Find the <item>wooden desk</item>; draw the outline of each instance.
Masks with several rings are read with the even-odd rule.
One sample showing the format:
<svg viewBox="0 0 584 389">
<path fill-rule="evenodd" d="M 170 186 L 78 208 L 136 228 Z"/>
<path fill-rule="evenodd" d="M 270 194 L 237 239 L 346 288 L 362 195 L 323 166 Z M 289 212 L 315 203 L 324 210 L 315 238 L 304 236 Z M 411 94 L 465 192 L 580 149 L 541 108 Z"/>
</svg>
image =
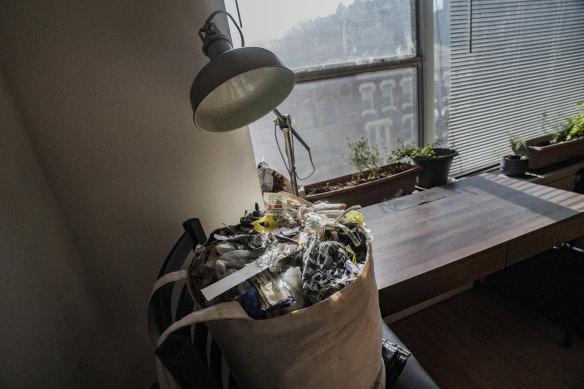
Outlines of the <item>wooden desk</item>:
<svg viewBox="0 0 584 389">
<path fill-rule="evenodd" d="M 473 281 L 562 243 L 584 235 L 584 195 L 574 193 L 489 174 L 484 174 L 465 179 L 448 185 L 367 207 L 362 209 L 366 222 L 373 234 L 373 255 L 382 316 L 389 315 Z M 395 209 L 407 207 L 413 199 L 440 197 L 425 203 L 400 210 Z"/>
</svg>

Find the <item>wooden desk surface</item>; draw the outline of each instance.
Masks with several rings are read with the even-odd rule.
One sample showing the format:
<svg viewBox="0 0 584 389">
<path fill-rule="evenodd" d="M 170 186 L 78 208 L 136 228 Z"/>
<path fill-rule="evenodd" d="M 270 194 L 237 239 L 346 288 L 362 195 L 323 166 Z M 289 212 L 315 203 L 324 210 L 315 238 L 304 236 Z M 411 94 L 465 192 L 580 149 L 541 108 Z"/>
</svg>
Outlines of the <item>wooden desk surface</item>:
<svg viewBox="0 0 584 389">
<path fill-rule="evenodd" d="M 373 234 L 373 255 L 375 262 L 376 280 L 380 295 L 380 306 L 384 317 L 490 274 L 514 263 L 551 248 L 556 245 L 584 235 L 584 195 L 560 190 L 489 174 L 482 174 L 447 185 L 361 209 L 366 221 Z M 412 200 L 421 199 L 436 199 L 412 207 Z"/>
</svg>

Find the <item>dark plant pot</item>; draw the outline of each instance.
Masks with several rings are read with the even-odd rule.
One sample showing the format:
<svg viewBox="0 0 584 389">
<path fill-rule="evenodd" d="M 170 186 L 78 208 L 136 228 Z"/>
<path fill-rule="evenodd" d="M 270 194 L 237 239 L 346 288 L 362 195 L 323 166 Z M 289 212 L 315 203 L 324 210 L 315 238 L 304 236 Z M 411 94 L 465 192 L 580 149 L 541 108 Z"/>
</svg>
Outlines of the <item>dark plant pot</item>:
<svg viewBox="0 0 584 389">
<path fill-rule="evenodd" d="M 414 163 L 424 169 L 418 174 L 417 185 L 424 188 L 429 188 L 447 183 L 449 172 L 453 158 L 459 154 L 455 149 L 436 148 L 436 157 L 417 157 L 413 158 Z"/>
<path fill-rule="evenodd" d="M 520 155 L 508 155 L 504 156 L 501 162 L 501 169 L 504 175 L 511 177 L 519 177 L 524 175 L 528 168 L 529 164 L 529 158 L 521 159 L 524 158 Z"/>
<path fill-rule="evenodd" d="M 529 140 L 526 142 L 528 146 L 529 166 L 529 170 L 537 170 L 584 155 L 584 138 L 578 138 L 573 140 L 550 145 L 544 145 L 552 138 L 549 136 L 544 136 Z M 521 151 L 515 151 L 516 154 L 521 154 Z"/>
<path fill-rule="evenodd" d="M 305 196 L 306 199 L 311 202 L 322 201 L 328 201 L 332 203 L 344 203 L 348 206 L 356 205 L 367 206 L 413 192 L 415 187 L 416 177 L 420 168 L 417 166 L 405 164 L 408 168 L 404 171 L 378 180 L 368 182 L 337 190 Z M 320 182 L 304 186 L 305 192 L 308 193 L 313 189 L 328 183 L 332 185 L 344 182 L 351 179 L 353 175 L 346 175 L 329 180 Z M 389 165 L 385 165 L 382 169 L 388 169 Z"/>
</svg>

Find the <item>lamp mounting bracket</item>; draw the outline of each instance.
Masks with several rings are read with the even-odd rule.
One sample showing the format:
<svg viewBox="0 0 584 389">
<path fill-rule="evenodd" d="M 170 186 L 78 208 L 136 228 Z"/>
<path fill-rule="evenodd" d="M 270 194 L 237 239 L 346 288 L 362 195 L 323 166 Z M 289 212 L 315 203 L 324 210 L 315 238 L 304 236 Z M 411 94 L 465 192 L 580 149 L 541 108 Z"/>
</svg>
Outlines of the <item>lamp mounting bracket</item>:
<svg viewBox="0 0 584 389">
<path fill-rule="evenodd" d="M 241 47 L 245 47 L 245 44 L 243 34 L 232 15 L 225 11 L 221 10 L 216 10 L 207 18 L 204 25 L 199 30 L 198 34 L 203 43 L 203 53 L 208 57 L 209 46 L 213 43 L 220 39 L 226 41 L 221 45 L 227 48 L 226 44 L 229 43 L 229 49 L 232 49 L 232 41 L 230 37 L 220 31 L 214 22 L 211 22 L 215 16 L 219 14 L 224 14 L 231 19 L 238 31 L 241 39 Z"/>
</svg>

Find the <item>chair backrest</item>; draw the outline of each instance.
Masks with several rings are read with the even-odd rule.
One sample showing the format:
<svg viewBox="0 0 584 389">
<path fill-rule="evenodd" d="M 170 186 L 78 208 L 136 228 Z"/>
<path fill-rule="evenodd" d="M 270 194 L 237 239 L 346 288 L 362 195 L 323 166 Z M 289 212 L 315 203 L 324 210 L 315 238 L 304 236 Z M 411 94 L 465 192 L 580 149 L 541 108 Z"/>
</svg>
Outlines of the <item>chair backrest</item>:
<svg viewBox="0 0 584 389">
<path fill-rule="evenodd" d="M 164 366 L 182 388 L 220 388 L 221 374 L 213 374 L 214 366 L 221 363 L 221 355 L 218 362 L 211 346 L 210 358 L 208 358 L 207 347 L 207 327 L 203 324 L 198 324 L 194 330 L 194 336 L 191 336 L 191 328 L 185 328 L 172 334 L 155 352 Z M 172 284 L 162 286 L 153 294 L 151 303 L 153 308 L 156 326 L 156 331 L 160 334 L 174 322 L 192 311 L 194 304 L 185 284 L 178 288 Z M 185 231 L 175 244 L 164 262 L 158 275 L 158 279 L 169 273 L 181 270 L 196 245 L 205 242 L 206 237 L 199 219 L 193 218 L 182 223 Z M 177 302 L 173 310 L 173 301 Z"/>
<path fill-rule="evenodd" d="M 180 270 L 184 265 L 189 255 L 198 243 L 205 243 L 206 237 L 199 219 L 193 218 L 183 222 L 184 232 L 173 247 L 162 266 L 157 279 L 169 273 Z M 172 318 L 172 300 L 174 285 L 170 284 L 162 287 L 154 294 L 155 303 L 156 320 L 158 331 L 161 333 L 177 319 L 177 317 Z M 182 308 L 189 303 L 190 297 L 186 292 L 186 288 L 182 288 L 181 297 L 188 298 L 188 300 L 178 305 Z"/>
</svg>

